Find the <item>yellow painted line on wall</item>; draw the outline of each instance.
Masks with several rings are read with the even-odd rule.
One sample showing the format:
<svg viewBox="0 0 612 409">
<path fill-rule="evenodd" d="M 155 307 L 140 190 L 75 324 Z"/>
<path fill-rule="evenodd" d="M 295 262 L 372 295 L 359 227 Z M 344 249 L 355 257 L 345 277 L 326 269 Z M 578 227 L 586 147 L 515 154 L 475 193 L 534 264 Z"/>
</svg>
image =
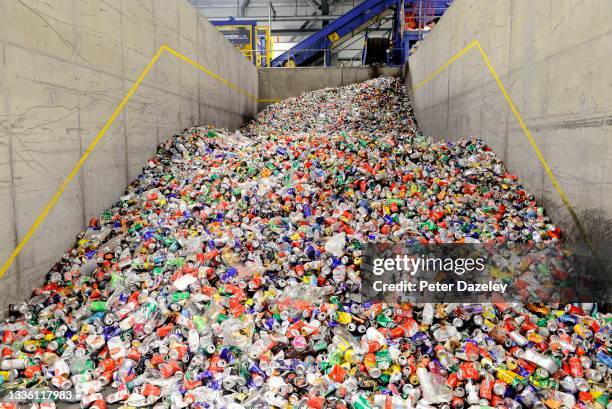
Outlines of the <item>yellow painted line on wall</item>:
<svg viewBox="0 0 612 409">
<path fill-rule="evenodd" d="M 258 102 L 265 103 L 276 103 L 282 101 L 281 99 L 258 99 Z"/>
<path fill-rule="evenodd" d="M 128 101 L 138 88 L 151 69 L 165 51 L 197 68 L 201 71 L 252 99 L 258 102 L 277 102 L 281 100 L 272 100 L 260 99 L 245 89 L 229 81 L 208 69 L 192 59 L 164 44 L 158 50 L 106 122 L 100 131 L 90 144 L 70 173 L 61 184 L 49 202 L 38 216 L 35 221 L 0 269 L 0 278 L 4 275 L 52 209 L 68 186 L 82 167 L 89 156 L 104 136 Z M 484 51 L 476 39 L 472 43 L 456 54 L 424 80 L 417 84 L 409 94 L 413 93 L 433 79 L 471 49 L 477 47 L 492 75 L 524 132 L 567 209 L 578 228 L 582 237 L 592 249 L 591 243 L 570 202 L 543 156 L 538 146 L 511 99 Z"/>
<path fill-rule="evenodd" d="M 151 69 L 165 51 L 194 66 L 206 74 L 252 99 L 257 101 L 257 97 L 245 89 L 229 81 L 208 69 L 195 61 L 164 44 L 158 50 L 152 58 L 103 126 L 99 132 L 87 148 L 70 173 L 62 183 L 29 229 L 5 262 L 0 269 L 0 278 L 3 276 L 48 215 L 68 186 L 80 170 L 87 159 L 114 122 L 129 100 L 139 87 Z"/>
<path fill-rule="evenodd" d="M 496 71 L 492 65 L 488 57 L 478 40 L 474 40 L 466 47 L 454 55 L 444 64 L 422 81 L 416 85 L 409 95 L 415 92 L 420 88 L 428 83 L 452 64 L 469 51 L 474 48 L 478 49 L 485 63 L 507 103 L 528 140 L 545 171 L 547 175 L 561 199 L 577 228 L 582 238 L 589 247 L 593 255 L 596 255 L 591 241 L 568 198 L 543 155 L 531 132 L 526 125 Z"/>
<path fill-rule="evenodd" d="M 460 51 L 454 55 L 444 64 L 437 69 L 425 79 L 417 84 L 412 91 L 407 94 L 410 95 L 415 92 L 420 88 L 425 85 L 433 79 L 447 68 L 453 63 L 477 45 L 479 41 L 475 40 L 470 44 Z"/>
<path fill-rule="evenodd" d="M 168 46 L 164 45 L 162 47 L 171 54 L 193 66 L 197 68 L 208 75 L 218 80 L 227 86 L 236 90 L 254 100 L 257 100 L 257 97 L 243 88 L 229 81 L 208 69 L 192 59 L 180 53 Z"/>
</svg>

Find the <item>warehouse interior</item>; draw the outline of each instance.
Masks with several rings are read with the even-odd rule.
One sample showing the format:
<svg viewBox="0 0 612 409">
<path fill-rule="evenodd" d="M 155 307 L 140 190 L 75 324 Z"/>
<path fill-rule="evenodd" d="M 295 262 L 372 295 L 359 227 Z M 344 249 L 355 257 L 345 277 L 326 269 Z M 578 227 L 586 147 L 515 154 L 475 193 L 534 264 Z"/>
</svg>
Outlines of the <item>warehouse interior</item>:
<svg viewBox="0 0 612 409">
<path fill-rule="evenodd" d="M 308 98 L 329 101 L 316 90 L 339 88 L 330 95 L 365 92 L 358 84 L 381 77 L 396 78 L 420 134 L 451 147 L 468 137 L 483 141 L 518 182 L 534 199 L 571 249 L 609 267 L 612 250 L 612 39 L 612 4 L 606 0 L 579 2 L 564 0 L 56 0 L 0 0 L 0 213 L 0 264 L 0 317 L 9 317 L 9 306 L 26 301 L 48 280 L 48 273 L 70 257 L 70 251 L 113 205 L 125 198 L 126 189 L 144 181 L 143 171 L 156 166 L 161 151 L 185 130 L 205 126 L 228 131 L 208 131 L 241 145 L 250 128 L 293 106 L 307 106 Z M 602 386 L 609 395 L 612 355 L 608 355 L 601 380 L 589 380 L 592 391 Z M 345 408 L 390 408 L 357 395 Z M 268 407 L 288 407 L 277 391 Z M 295 407 L 335 407 L 333 399 L 321 406 L 311 403 Z M 592 353 L 611 354 L 609 343 Z M 0 357 L 0 370 L 24 370 L 20 367 L 3 368 Z M 600 403 L 582 407 L 610 408 Z M 329 386 L 328 396 L 336 394 L 336 387 Z M 283 139 L 280 132 L 269 144 Z M 373 82 L 393 90 L 397 86 Z"/>
</svg>

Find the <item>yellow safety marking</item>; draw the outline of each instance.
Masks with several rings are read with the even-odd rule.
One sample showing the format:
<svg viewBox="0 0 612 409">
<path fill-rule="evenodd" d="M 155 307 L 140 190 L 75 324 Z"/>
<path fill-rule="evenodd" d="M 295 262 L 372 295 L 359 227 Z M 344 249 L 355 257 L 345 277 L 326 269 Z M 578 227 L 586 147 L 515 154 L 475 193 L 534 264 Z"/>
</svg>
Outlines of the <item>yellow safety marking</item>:
<svg viewBox="0 0 612 409">
<path fill-rule="evenodd" d="M 99 142 L 106 133 L 128 101 L 138 88 L 150 70 L 165 50 L 169 53 L 197 68 L 212 77 L 258 102 L 277 102 L 281 100 L 260 100 L 254 95 L 243 88 L 229 81 L 208 69 L 195 61 L 164 44 L 159 49 L 150 61 L 97 135 L 88 147 L 68 176 L 61 184 L 51 199 L 36 219 L 30 228 L 5 262 L 0 270 L 0 279 L 4 275 L 49 213 Z M 585 231 L 567 197 L 564 193 L 536 143 L 521 117 L 484 51 L 476 39 L 466 47 L 455 55 L 424 80 L 419 83 L 409 94 L 410 95 L 430 81 L 468 51 L 474 47 L 478 48 L 486 64 L 524 132 L 557 191 L 584 239 L 593 251 L 592 245 Z"/>
<path fill-rule="evenodd" d="M 111 126 L 130 98 L 140 86 L 142 82 L 164 51 L 169 53 L 194 66 L 208 75 L 214 78 L 254 100 L 257 101 L 256 96 L 246 90 L 218 75 L 191 59 L 164 44 L 158 50 L 152 58 L 111 115 L 97 135 L 93 140 L 65 180 L 60 185 L 58 189 L 13 251 L 0 269 L 0 279 L 5 274 L 20 253 L 52 209 L 68 186 L 77 174 L 89 156 Z"/>
<path fill-rule="evenodd" d="M 83 165 L 85 161 L 110 127 L 129 99 L 139 86 L 156 61 L 157 61 L 164 50 L 163 45 L 157 52 L 145 68 L 141 74 L 112 114 L 100 131 L 90 144 L 68 176 L 61 184 L 51 199 L 36 219 L 30 228 L 6 261 L 0 270 L 0 278 L 1 278 L 31 238 L 34 233 L 46 217 L 57 201 Z"/>
<path fill-rule="evenodd" d="M 334 32 L 330 34 L 329 33 L 328 38 L 329 40 L 334 43 L 338 41 L 340 38 L 339 34 L 336 32 Z"/>
<path fill-rule="evenodd" d="M 447 68 L 458 59 L 478 44 L 477 39 L 470 43 L 470 44 L 450 58 L 446 63 L 441 66 L 425 79 L 415 86 L 413 90 L 407 94 L 410 95 L 429 82 Z"/>
<path fill-rule="evenodd" d="M 283 101 L 282 99 L 258 99 L 258 102 L 267 103 L 275 103 Z"/>
<path fill-rule="evenodd" d="M 425 79 L 416 85 L 409 95 L 415 92 L 420 88 L 429 82 L 462 56 L 474 47 L 478 49 L 486 65 L 493 77 L 511 110 L 532 147 L 535 153 L 569 213 L 580 234 L 589 247 L 593 255 L 596 255 L 591 241 L 569 200 L 544 157 L 536 142 L 517 109 L 513 101 L 501 81 L 499 76 L 493 67 L 487 55 L 481 46 L 478 40 L 475 40 L 466 47 L 454 55 L 444 64 Z"/>
<path fill-rule="evenodd" d="M 162 47 L 171 54 L 184 61 L 194 66 L 208 75 L 218 80 L 223 83 L 229 87 L 234 89 L 254 100 L 257 100 L 257 97 L 243 88 L 231 82 L 211 71 L 192 59 L 180 53 L 168 46 L 164 45 Z"/>
</svg>

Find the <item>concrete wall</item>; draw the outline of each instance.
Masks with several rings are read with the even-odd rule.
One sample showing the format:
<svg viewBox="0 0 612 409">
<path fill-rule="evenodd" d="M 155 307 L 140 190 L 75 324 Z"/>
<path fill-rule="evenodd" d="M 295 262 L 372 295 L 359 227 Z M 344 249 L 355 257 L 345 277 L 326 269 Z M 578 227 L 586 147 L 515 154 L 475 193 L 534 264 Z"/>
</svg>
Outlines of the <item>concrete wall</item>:
<svg viewBox="0 0 612 409">
<path fill-rule="evenodd" d="M 0 0 L 0 214 L 0 263 L 4 263 L 133 83 L 162 44 L 166 44 L 257 96 L 257 70 L 185 0 L 52 0 Z M 147 159 L 154 154 L 158 142 L 171 137 L 174 132 L 195 124 L 207 124 L 235 128 L 256 112 L 256 102 L 171 55 L 164 53 L 12 266 L 0 280 L 0 309 L 8 303 L 26 297 L 35 286 L 40 284 L 45 273 L 73 242 L 76 233 L 120 196 L 128 183 L 137 176 Z"/>
<path fill-rule="evenodd" d="M 264 101 L 259 102 L 259 111 L 271 104 L 270 100 L 281 100 L 300 95 L 305 92 L 328 87 L 334 87 L 361 82 L 380 76 L 401 76 L 403 68 L 385 67 L 339 67 L 308 67 L 286 68 L 259 68 L 259 99 Z"/>
<path fill-rule="evenodd" d="M 610 23 L 612 4 L 609 0 L 594 0 L 580 4 L 570 0 L 456 0 L 430 35 L 424 39 L 409 60 L 412 84 L 416 85 L 474 40 L 479 40 L 556 177 L 592 238 L 609 255 L 612 242 L 612 70 L 612 35 Z M 453 138 L 471 135 L 486 140 L 530 191 L 535 193 L 556 222 L 573 238 L 578 238 L 577 230 L 559 196 L 498 88 L 477 49 L 472 49 L 412 96 L 417 120 L 423 132 L 436 137 Z"/>
</svg>

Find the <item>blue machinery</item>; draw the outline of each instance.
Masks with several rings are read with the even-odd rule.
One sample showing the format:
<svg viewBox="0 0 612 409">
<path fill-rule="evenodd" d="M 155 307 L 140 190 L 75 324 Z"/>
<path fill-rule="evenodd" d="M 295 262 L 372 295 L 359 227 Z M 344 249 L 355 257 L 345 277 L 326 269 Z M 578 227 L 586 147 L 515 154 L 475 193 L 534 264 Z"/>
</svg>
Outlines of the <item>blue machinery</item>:
<svg viewBox="0 0 612 409">
<path fill-rule="evenodd" d="M 391 35 L 391 46 L 388 57 L 387 65 L 401 65 L 405 63 L 410 47 L 417 41 L 423 38 L 425 25 L 434 19 L 441 16 L 450 4 L 451 0 L 366 0 L 340 17 L 307 38 L 271 61 L 271 66 L 275 67 L 288 66 L 300 66 L 305 65 L 323 56 L 324 66 L 330 65 L 331 49 L 370 26 L 379 22 L 388 15 L 393 13 L 393 27 Z M 416 27 L 405 31 L 407 21 L 417 21 Z"/>
<path fill-rule="evenodd" d="M 361 26 L 368 26 L 375 23 L 375 19 L 380 18 L 382 14 L 387 14 L 393 6 L 399 9 L 401 0 L 366 0 L 340 17 L 307 38 L 279 56 L 272 60 L 272 66 L 277 67 L 285 65 L 290 66 L 298 66 L 303 65 L 318 57 L 324 52 L 324 65 L 329 65 L 331 57 L 331 49 L 335 43 L 342 39 L 349 34 L 361 28 Z"/>
</svg>

